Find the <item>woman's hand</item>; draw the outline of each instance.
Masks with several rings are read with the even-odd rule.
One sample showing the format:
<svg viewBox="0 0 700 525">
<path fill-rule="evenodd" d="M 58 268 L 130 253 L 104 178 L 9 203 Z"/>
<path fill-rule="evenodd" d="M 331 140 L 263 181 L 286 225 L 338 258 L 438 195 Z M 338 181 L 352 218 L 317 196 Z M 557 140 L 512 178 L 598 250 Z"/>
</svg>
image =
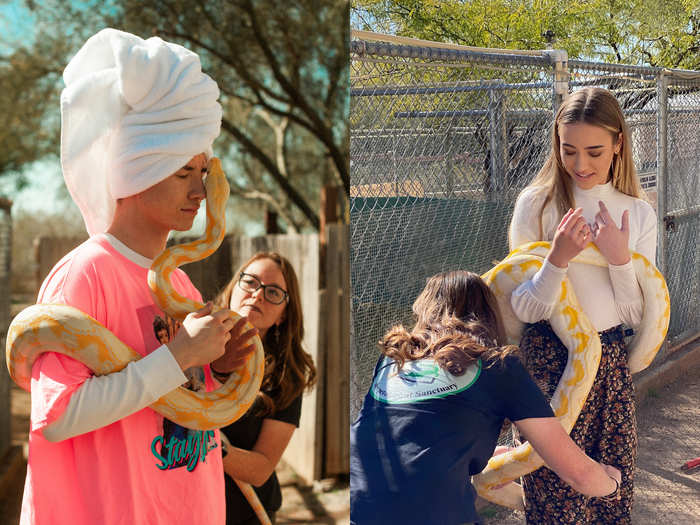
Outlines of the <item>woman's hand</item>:
<svg viewBox="0 0 700 525">
<path fill-rule="evenodd" d="M 493 456 L 495 456 L 503 454 L 515 449 L 515 447 L 503 446 L 498 445 L 500 446 L 496 446 L 492 455 Z"/>
<path fill-rule="evenodd" d="M 235 323 L 230 331 L 230 339 L 226 342 L 224 355 L 220 357 L 211 363 L 213 370 L 222 374 L 227 374 L 232 372 L 244 364 L 248 355 L 255 350 L 255 345 L 250 339 L 258 334 L 256 329 L 245 330 L 245 326 L 247 319 L 242 317 Z"/>
<path fill-rule="evenodd" d="M 600 464 L 608 475 L 608 476 L 616 481 L 618 490 L 617 492 L 616 499 L 620 500 L 620 496 L 619 489 L 622 483 L 621 476 L 621 472 L 616 468 L 610 465 L 600 463 Z"/>
<path fill-rule="evenodd" d="M 548 418 L 531 418 L 515 421 L 515 425 L 544 461 L 547 467 L 554 471 L 563 481 L 579 492 L 588 496 L 597 497 L 604 497 L 614 492 L 615 488 L 614 478 L 619 484 L 620 474 L 614 467 L 601 464 L 587 456 L 571 439 L 556 417 Z"/>
<path fill-rule="evenodd" d="M 591 239 L 591 230 L 582 215 L 582 208 L 576 208 L 575 210 L 569 209 L 560 222 L 556 230 L 552 243 L 552 247 L 546 259 L 552 264 L 560 268 L 566 268 L 570 260 L 572 259 L 582 251 Z"/>
<path fill-rule="evenodd" d="M 629 240 L 629 210 L 625 210 L 622 215 L 622 225 L 619 229 L 604 203 L 605 202 L 599 201 L 600 210 L 596 215 L 595 222 L 592 226 L 593 241 L 607 260 L 610 265 L 623 265 L 630 261 L 630 254 L 628 246 Z"/>
</svg>

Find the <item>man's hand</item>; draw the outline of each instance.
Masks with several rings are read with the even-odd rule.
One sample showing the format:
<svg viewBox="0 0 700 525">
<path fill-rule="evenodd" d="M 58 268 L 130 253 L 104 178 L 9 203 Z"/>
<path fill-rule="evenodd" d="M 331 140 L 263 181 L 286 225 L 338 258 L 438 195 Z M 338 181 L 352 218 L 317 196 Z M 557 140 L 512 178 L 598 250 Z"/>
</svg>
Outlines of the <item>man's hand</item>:
<svg viewBox="0 0 700 525">
<path fill-rule="evenodd" d="M 194 366 L 202 366 L 220 357 L 224 354 L 226 342 L 231 338 L 230 331 L 234 326 L 228 310 L 222 310 L 212 314 L 213 305 L 210 301 L 201 309 L 187 315 L 176 335 L 167 345 L 171 352 L 183 371 Z"/>
<path fill-rule="evenodd" d="M 224 355 L 212 362 L 211 365 L 214 370 L 219 373 L 228 373 L 232 372 L 244 364 L 248 355 L 255 350 L 255 345 L 251 339 L 259 333 L 255 328 L 249 329 L 245 327 L 247 320 L 246 318 L 240 318 L 233 326 L 230 332 L 230 338 L 226 344 L 226 349 Z"/>
</svg>

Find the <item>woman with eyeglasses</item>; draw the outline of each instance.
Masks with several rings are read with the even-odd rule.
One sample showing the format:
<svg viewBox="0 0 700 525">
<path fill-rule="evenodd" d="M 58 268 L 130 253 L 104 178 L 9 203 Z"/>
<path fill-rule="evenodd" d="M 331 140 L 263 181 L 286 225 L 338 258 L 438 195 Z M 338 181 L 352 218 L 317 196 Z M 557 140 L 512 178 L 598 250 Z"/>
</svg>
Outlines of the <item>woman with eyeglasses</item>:
<svg viewBox="0 0 700 525">
<path fill-rule="evenodd" d="M 222 429 L 223 464 L 226 477 L 226 503 L 227 525 L 255 524 L 259 523 L 252 509 L 236 485 L 234 479 L 252 484 L 273 523 L 275 512 L 281 507 L 281 489 L 274 470 L 300 421 L 302 392 L 312 387 L 316 379 L 316 371 L 311 356 L 303 350 L 301 343 L 304 334 L 300 292 L 295 271 L 287 259 L 274 252 L 262 252 L 254 255 L 242 266 L 215 300 L 216 305 L 231 309 L 248 319 L 258 331 L 263 343 L 266 359 L 265 370 L 260 391 L 256 400 L 249 410 L 241 419 Z M 224 361 L 213 361 L 211 368 L 214 375 L 221 383 L 227 380 L 229 374 L 221 374 L 217 371 L 229 369 Z"/>
</svg>

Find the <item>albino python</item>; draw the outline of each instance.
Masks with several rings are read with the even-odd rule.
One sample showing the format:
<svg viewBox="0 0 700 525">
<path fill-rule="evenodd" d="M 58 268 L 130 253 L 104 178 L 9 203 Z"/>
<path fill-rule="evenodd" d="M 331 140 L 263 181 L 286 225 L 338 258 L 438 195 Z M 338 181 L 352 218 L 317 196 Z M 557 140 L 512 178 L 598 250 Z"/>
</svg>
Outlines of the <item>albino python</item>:
<svg viewBox="0 0 700 525">
<path fill-rule="evenodd" d="M 567 432 L 571 431 L 585 402 L 596 376 L 601 355 L 601 344 L 598 334 L 588 318 L 581 310 L 569 280 L 565 278 L 553 313 L 549 320 L 554 331 L 569 351 L 566 367 L 551 400 L 553 411 Z M 640 254 L 632 253 L 631 258 L 644 299 L 643 320 L 629 345 L 628 362 L 632 374 L 644 369 L 652 362 L 664 339 L 669 325 L 670 307 L 669 293 L 663 277 L 653 264 Z M 533 242 L 515 249 L 501 262 L 482 276 L 496 296 L 510 342 L 518 345 L 523 325 L 511 310 L 510 294 L 522 283 L 532 278 L 542 265 L 551 245 L 547 242 Z M 513 450 L 491 458 L 486 468 L 472 480 L 479 495 L 492 502 L 515 509 L 523 509 L 523 490 L 514 480 L 541 467 L 545 463 L 526 441 Z M 570 262 L 607 267 L 607 262 L 595 245 L 591 244 Z"/>
<path fill-rule="evenodd" d="M 20 387 L 30 391 L 32 367 L 38 355 L 45 351 L 58 352 L 79 360 L 97 375 L 104 375 L 119 371 L 142 356 L 119 340 L 114 334 L 94 319 L 73 307 L 54 304 L 37 304 L 27 308 L 15 317 L 8 330 L 6 348 L 6 362 L 11 377 Z M 249 409 L 259 391 L 264 369 L 264 351 L 260 337 L 251 338 L 255 348 L 242 367 L 232 374 L 220 388 L 209 392 L 196 392 L 180 387 L 170 392 L 149 406 L 168 419 L 185 427 L 202 430 L 217 429 L 236 421 Z M 218 248 L 225 234 L 225 207 L 229 192 L 229 186 L 218 159 L 212 158 L 209 164 L 209 172 L 205 182 L 207 223 L 204 237 L 194 242 L 171 247 L 165 250 L 153 261 L 148 277 L 148 283 L 155 301 L 162 310 L 181 322 L 188 313 L 203 308 L 203 304 L 181 296 L 172 287 L 169 277 L 172 271 L 180 265 L 206 258 Z M 235 480 L 263 524 L 271 523 L 251 485 Z M 235 323 L 241 317 L 232 312 L 232 318 Z M 254 328 L 246 322 L 246 330 Z"/>
</svg>

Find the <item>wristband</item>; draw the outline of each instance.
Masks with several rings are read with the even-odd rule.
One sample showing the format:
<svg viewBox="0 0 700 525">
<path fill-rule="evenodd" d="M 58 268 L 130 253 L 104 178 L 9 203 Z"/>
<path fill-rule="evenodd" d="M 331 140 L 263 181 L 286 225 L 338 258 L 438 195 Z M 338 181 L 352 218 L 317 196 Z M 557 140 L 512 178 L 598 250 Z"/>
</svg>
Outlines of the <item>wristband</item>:
<svg viewBox="0 0 700 525">
<path fill-rule="evenodd" d="M 210 368 L 211 372 L 215 379 L 222 383 L 225 383 L 228 379 L 231 376 L 232 372 L 220 372 L 214 369 L 212 365 L 210 365 Z"/>
<path fill-rule="evenodd" d="M 601 496 L 597 499 L 600 499 L 607 502 L 608 501 L 616 501 L 620 499 L 620 485 L 618 481 L 614 478 L 612 476 L 608 476 L 616 483 L 616 487 L 614 491 L 609 494 L 604 496 Z"/>
</svg>

